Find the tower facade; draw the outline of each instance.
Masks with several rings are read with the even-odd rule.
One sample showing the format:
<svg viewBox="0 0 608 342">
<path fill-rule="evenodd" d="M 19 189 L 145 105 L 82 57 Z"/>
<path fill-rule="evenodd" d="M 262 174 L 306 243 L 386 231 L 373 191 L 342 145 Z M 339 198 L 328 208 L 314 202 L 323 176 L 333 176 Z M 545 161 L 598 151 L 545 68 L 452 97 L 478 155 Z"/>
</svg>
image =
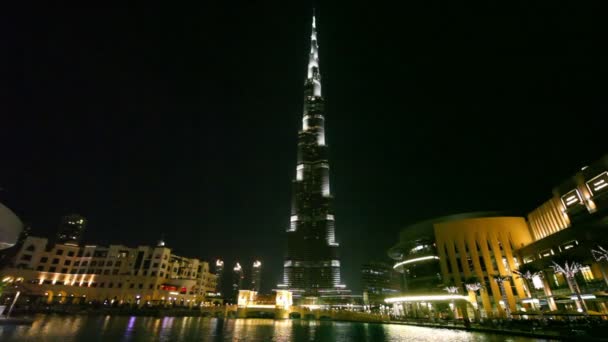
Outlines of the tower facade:
<svg viewBox="0 0 608 342">
<path fill-rule="evenodd" d="M 67 243 L 78 244 L 81 242 L 84 231 L 86 228 L 87 223 L 86 219 L 82 216 L 77 214 L 65 215 L 67 216 L 62 217 L 59 227 L 57 235 L 57 243 Z"/>
<path fill-rule="evenodd" d="M 302 125 L 298 140 L 296 176 L 293 181 L 292 202 L 290 225 L 287 230 L 287 251 L 284 263 L 283 283 L 279 287 L 291 290 L 296 295 L 305 295 L 314 296 L 344 290 L 345 286 L 341 284 L 340 271 L 340 262 L 335 234 L 335 220 L 330 189 L 328 156 L 325 135 L 324 101 L 321 90 L 321 77 L 319 65 L 319 49 L 317 41 L 316 21 L 313 14 L 310 51 L 306 80 L 304 86 L 304 103 Z"/>
<path fill-rule="evenodd" d="M 224 290 L 223 289 L 223 280 L 222 282 L 224 275 L 224 263 L 221 259 L 217 259 L 216 262 L 215 267 L 215 271 L 217 278 L 216 292 L 222 294 Z"/>
<path fill-rule="evenodd" d="M 252 266 L 251 281 L 251 290 L 258 292 L 260 291 L 261 283 L 261 277 L 262 265 L 260 261 L 256 260 L 257 261 L 254 261 Z"/>
<path fill-rule="evenodd" d="M 232 282 L 232 298 L 236 300 L 238 297 L 239 290 L 243 289 L 243 285 L 244 273 L 240 263 L 237 262 L 234 267 L 233 269 Z"/>
</svg>

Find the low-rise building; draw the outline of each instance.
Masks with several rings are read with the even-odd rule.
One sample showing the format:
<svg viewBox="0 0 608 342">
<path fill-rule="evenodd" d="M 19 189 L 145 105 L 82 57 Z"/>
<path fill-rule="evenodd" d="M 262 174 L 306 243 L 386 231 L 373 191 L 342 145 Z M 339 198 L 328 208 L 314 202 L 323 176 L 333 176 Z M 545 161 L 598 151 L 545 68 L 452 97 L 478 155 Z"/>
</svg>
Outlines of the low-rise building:
<svg viewBox="0 0 608 342">
<path fill-rule="evenodd" d="M 216 276 L 210 272 L 208 263 L 195 258 L 187 258 L 173 254 L 171 249 L 160 243 L 156 247 L 142 246 L 134 248 L 121 245 L 100 246 L 90 245 L 79 246 L 75 244 L 50 244 L 47 238 L 31 237 L 26 238 L 21 248 L 10 266 L 0 271 L 0 278 L 9 280 L 21 287 L 21 295 L 35 301 L 40 301 L 65 303 L 86 301 L 91 302 L 112 302 L 157 305 L 162 304 L 197 305 L 207 301 L 207 293 L 215 294 Z"/>
</svg>

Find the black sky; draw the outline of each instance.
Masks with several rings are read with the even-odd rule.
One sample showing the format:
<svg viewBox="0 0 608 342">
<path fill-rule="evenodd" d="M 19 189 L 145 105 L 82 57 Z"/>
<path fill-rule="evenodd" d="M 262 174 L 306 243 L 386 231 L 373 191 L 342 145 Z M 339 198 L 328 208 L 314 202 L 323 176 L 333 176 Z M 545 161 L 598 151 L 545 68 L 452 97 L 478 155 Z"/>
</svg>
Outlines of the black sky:
<svg viewBox="0 0 608 342">
<path fill-rule="evenodd" d="M 265 263 L 263 287 L 270 290 L 280 278 L 284 246 L 282 233 L 288 225 L 292 176 L 295 172 L 296 137 L 301 120 L 302 95 L 310 33 L 310 2 L 202 1 L 187 5 L 174 3 L 83 7 L 87 2 L 35 4 L 4 11 L 2 49 L 3 88 L 0 127 L 2 158 L 0 165 L 0 199 L 33 225 L 34 235 L 53 235 L 61 214 L 80 212 L 91 221 L 85 239 L 94 243 L 152 244 L 164 233 L 167 244 L 180 254 L 205 258 L 225 257 L 230 267 L 236 259 L 249 266 L 255 256 Z M 317 4 L 321 66 L 336 209 L 337 233 L 342 248 L 345 283 L 359 291 L 359 266 L 368 259 L 384 257 L 386 249 L 395 242 L 399 228 L 423 218 L 465 211 L 504 210 L 524 214 L 551 196 L 551 188 L 583 166 L 606 153 L 606 57 L 600 53 L 600 10 L 581 2 L 519 1 L 497 4 L 481 0 L 462 4 L 451 1 L 411 2 L 395 7 L 393 2 L 358 3 L 333 1 Z"/>
</svg>

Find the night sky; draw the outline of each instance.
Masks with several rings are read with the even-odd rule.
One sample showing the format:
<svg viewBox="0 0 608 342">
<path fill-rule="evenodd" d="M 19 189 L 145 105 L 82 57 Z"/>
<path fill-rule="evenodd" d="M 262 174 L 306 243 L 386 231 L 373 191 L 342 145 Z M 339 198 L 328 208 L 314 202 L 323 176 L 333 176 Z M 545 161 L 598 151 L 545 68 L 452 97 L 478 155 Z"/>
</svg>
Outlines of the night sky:
<svg viewBox="0 0 608 342">
<path fill-rule="evenodd" d="M 154 244 L 162 234 L 177 254 L 208 259 L 223 258 L 230 269 L 238 258 L 248 272 L 254 257 L 264 262 L 263 289 L 272 289 L 281 278 L 285 231 L 289 221 L 291 181 L 295 174 L 296 140 L 301 123 L 303 89 L 309 45 L 311 2 L 201 1 L 186 6 L 170 2 L 132 6 L 82 7 L 85 2 L 39 4 L 4 12 L 2 23 L 2 92 L 0 114 L 0 199 L 32 226 L 34 235 L 52 236 L 62 215 L 77 211 L 88 218 L 87 243 Z M 550 197 L 552 188 L 582 167 L 608 152 L 605 132 L 607 68 L 598 33 L 601 11 L 578 2 L 565 5 L 554 1 L 517 1 L 494 5 L 490 2 L 416 1 L 394 7 L 393 2 L 358 3 L 333 1 L 317 4 L 321 67 L 338 240 L 341 244 L 345 284 L 360 292 L 359 268 L 365 260 L 383 258 L 402 227 L 422 219 L 465 211 L 500 210 L 524 214 Z"/>
</svg>

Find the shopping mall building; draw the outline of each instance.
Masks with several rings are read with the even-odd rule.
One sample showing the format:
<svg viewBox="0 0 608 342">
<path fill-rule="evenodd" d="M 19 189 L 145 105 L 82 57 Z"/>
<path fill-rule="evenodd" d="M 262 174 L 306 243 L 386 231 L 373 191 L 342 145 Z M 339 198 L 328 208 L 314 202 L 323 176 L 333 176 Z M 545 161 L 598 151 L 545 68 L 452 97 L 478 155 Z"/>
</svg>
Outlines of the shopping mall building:
<svg viewBox="0 0 608 342">
<path fill-rule="evenodd" d="M 411 225 L 401 231 L 398 243 L 387 252 L 394 261 L 393 268 L 403 275 L 402 295 L 386 299 L 396 315 L 415 317 L 530 317 L 536 314 L 559 313 L 608 314 L 608 281 L 606 270 L 608 261 L 608 154 L 594 164 L 584 167 L 577 173 L 554 188 L 550 199 L 523 217 L 494 212 L 467 213 L 437 218 Z"/>
</svg>

